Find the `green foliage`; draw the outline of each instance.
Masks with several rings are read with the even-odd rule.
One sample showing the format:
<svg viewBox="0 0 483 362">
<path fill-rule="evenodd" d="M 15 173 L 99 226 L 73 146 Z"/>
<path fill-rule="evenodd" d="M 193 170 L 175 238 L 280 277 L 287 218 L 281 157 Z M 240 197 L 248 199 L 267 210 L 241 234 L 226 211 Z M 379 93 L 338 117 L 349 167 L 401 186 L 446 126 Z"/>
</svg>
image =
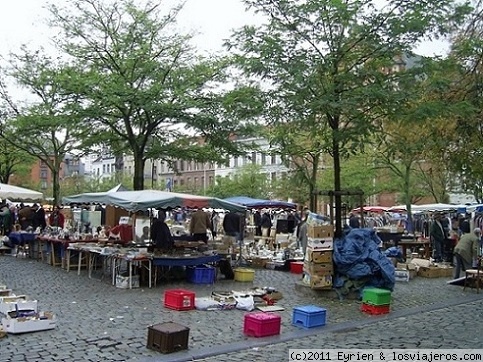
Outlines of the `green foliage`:
<svg viewBox="0 0 483 362">
<path fill-rule="evenodd" d="M 215 155 L 237 152 L 235 146 L 229 139 L 233 133 L 242 134 L 249 128 L 248 123 L 234 122 L 226 116 L 236 113 L 246 117 L 252 113 L 246 108 L 242 113 L 237 105 L 237 92 L 222 93 L 217 86 L 225 82 L 224 70 L 227 65 L 226 60 L 214 58 L 206 59 L 199 56 L 189 43 L 190 36 L 176 33 L 176 18 L 182 6 L 176 7 L 163 14 L 164 7 L 154 2 L 147 1 L 144 6 L 137 6 L 134 1 L 126 0 L 110 4 L 96 0 L 74 0 L 71 8 L 49 7 L 53 16 L 52 25 L 60 28 L 58 43 L 63 52 L 74 60 L 65 83 L 71 93 L 82 98 L 84 123 L 90 126 L 92 132 L 85 147 L 101 144 L 108 145 L 115 155 L 130 154 L 134 160 L 133 188 L 138 190 L 144 187 L 144 165 L 147 158 L 154 158 L 168 161 L 176 159 L 193 159 L 204 162 Z M 189 134 L 197 134 L 203 138 L 203 146 L 193 141 Z"/>
<path fill-rule="evenodd" d="M 9 109 L 9 116 L 6 120 L 4 126 L 10 131 L 6 133 L 0 133 L 0 137 L 11 145 L 46 164 L 52 174 L 53 189 L 52 194 L 56 204 L 60 199 L 59 177 L 61 165 L 66 155 L 76 150 L 88 133 L 88 128 L 79 123 L 78 108 L 79 98 L 66 92 L 62 85 L 65 74 L 63 64 L 59 61 L 38 51 L 31 51 L 23 46 L 19 54 L 11 54 L 7 68 L 3 69 L 5 75 L 15 80 L 17 84 L 31 95 L 33 100 L 29 103 L 17 103 L 10 97 L 6 84 L 2 82 L 0 90 L 0 97 Z M 14 134 L 15 138 L 8 135 Z"/>
<path fill-rule="evenodd" d="M 207 194 L 219 198 L 224 198 L 238 196 L 246 196 L 254 198 L 269 199 L 270 197 L 270 186 L 266 174 L 260 172 L 261 167 L 257 165 L 245 165 L 233 175 L 230 177 L 217 177 L 214 184 L 207 190 Z"/>
<path fill-rule="evenodd" d="M 21 180 L 24 179 L 29 179 L 32 165 L 36 159 L 25 152 L 19 149 L 0 136 L 0 182 L 3 183 L 8 184 L 11 176 L 15 175 L 17 179 Z M 14 134 L 7 134 L 4 129 L 1 133 L 6 137 L 10 139 L 15 139 Z"/>
<path fill-rule="evenodd" d="M 378 120 L 399 107 L 400 94 L 396 86 L 399 77 L 398 73 L 383 71 L 392 68 L 396 59 L 406 52 L 425 36 L 437 35 L 446 33 L 463 18 L 467 10 L 450 0 L 414 1 L 388 1 L 385 6 L 378 6 L 375 1 L 363 0 L 348 1 L 310 0 L 299 1 L 243 0 L 247 7 L 267 16 L 267 23 L 258 27 L 245 27 L 235 32 L 227 44 L 228 49 L 233 50 L 236 63 L 250 79 L 257 78 L 269 84 L 265 99 L 270 99 L 264 110 L 264 114 L 274 128 L 282 127 L 288 136 L 293 129 L 303 130 L 319 144 L 321 149 L 328 149 L 333 158 L 334 180 L 332 189 L 341 191 L 341 163 L 348 155 L 356 153 L 371 140 L 372 135 L 377 131 Z M 341 236 L 342 228 L 341 199 L 338 195 L 335 199 L 336 234 Z M 317 165 L 315 161 L 311 177 L 316 179 Z M 284 127 L 289 123 L 294 127 Z"/>
</svg>

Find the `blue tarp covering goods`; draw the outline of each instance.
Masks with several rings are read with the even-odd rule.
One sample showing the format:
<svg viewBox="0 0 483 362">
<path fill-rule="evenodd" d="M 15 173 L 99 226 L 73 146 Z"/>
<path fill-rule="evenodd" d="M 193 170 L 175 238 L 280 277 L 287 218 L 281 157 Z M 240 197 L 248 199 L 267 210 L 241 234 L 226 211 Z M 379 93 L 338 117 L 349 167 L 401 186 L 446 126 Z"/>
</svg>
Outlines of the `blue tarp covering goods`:
<svg viewBox="0 0 483 362">
<path fill-rule="evenodd" d="M 360 229 L 350 229 L 343 238 L 335 240 L 334 245 L 334 252 L 333 259 L 337 270 L 334 287 L 342 289 L 342 294 L 346 294 L 344 290 L 348 293 L 352 288 L 357 290 L 369 286 L 393 290 L 395 282 L 395 268 L 391 261 L 380 251 L 379 247 L 381 240 L 373 229 L 365 228 Z"/>
</svg>

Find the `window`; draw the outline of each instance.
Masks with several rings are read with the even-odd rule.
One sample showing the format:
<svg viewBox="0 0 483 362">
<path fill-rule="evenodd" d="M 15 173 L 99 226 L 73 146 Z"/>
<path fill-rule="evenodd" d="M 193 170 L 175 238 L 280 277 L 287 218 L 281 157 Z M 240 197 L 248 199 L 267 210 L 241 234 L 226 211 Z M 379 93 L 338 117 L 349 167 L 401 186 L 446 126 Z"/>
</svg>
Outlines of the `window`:
<svg viewBox="0 0 483 362">
<path fill-rule="evenodd" d="M 194 186 L 197 187 L 198 186 L 199 178 L 198 177 L 194 177 Z"/>
<path fill-rule="evenodd" d="M 46 179 L 48 178 L 47 171 L 45 170 L 41 170 L 40 173 L 40 178 L 42 179 Z"/>
<path fill-rule="evenodd" d="M 214 177 L 213 176 L 209 176 L 209 185 L 213 185 L 214 183 Z"/>
<path fill-rule="evenodd" d="M 272 172 L 271 175 L 271 181 L 276 181 L 277 176 L 276 178 L 276 172 Z"/>
<path fill-rule="evenodd" d="M 106 172 L 106 165 L 103 165 L 102 169 L 102 173 L 105 174 Z"/>
<path fill-rule="evenodd" d="M 274 165 L 276 164 L 276 155 L 272 155 L 271 158 L 271 164 Z"/>
<path fill-rule="evenodd" d="M 251 160 L 254 165 L 257 163 L 257 154 L 256 152 L 252 152 Z"/>
<path fill-rule="evenodd" d="M 238 157 L 234 157 L 234 166 L 235 168 L 238 167 Z"/>
<path fill-rule="evenodd" d="M 106 166 L 107 173 L 109 174 L 110 172 L 110 166 L 108 163 Z"/>
<path fill-rule="evenodd" d="M 266 165 L 266 155 L 267 154 L 263 153 L 261 155 L 261 165 Z"/>
</svg>

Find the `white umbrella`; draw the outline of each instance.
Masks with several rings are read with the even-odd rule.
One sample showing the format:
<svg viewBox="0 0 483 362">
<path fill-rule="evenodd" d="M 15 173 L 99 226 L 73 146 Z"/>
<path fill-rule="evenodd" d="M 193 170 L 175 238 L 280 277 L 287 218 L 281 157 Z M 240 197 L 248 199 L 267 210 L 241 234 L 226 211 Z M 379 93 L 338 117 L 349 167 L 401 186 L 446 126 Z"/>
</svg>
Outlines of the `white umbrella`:
<svg viewBox="0 0 483 362">
<path fill-rule="evenodd" d="M 43 198 L 43 194 L 40 192 L 16 186 L 0 183 L 0 199 L 9 199 L 15 201 L 41 201 Z"/>
</svg>

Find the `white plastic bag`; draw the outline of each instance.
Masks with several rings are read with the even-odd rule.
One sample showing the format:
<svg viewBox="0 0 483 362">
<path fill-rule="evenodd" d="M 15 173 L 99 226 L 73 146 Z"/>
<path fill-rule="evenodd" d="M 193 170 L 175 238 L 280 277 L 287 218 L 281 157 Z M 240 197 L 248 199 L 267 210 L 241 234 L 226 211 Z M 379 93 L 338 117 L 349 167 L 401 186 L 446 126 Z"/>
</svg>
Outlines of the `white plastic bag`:
<svg viewBox="0 0 483 362">
<path fill-rule="evenodd" d="M 254 310 L 255 306 L 254 305 L 254 299 L 252 295 L 247 296 L 235 295 L 234 297 L 237 302 L 236 307 L 236 309 L 244 310 L 246 311 L 250 311 Z"/>
</svg>

